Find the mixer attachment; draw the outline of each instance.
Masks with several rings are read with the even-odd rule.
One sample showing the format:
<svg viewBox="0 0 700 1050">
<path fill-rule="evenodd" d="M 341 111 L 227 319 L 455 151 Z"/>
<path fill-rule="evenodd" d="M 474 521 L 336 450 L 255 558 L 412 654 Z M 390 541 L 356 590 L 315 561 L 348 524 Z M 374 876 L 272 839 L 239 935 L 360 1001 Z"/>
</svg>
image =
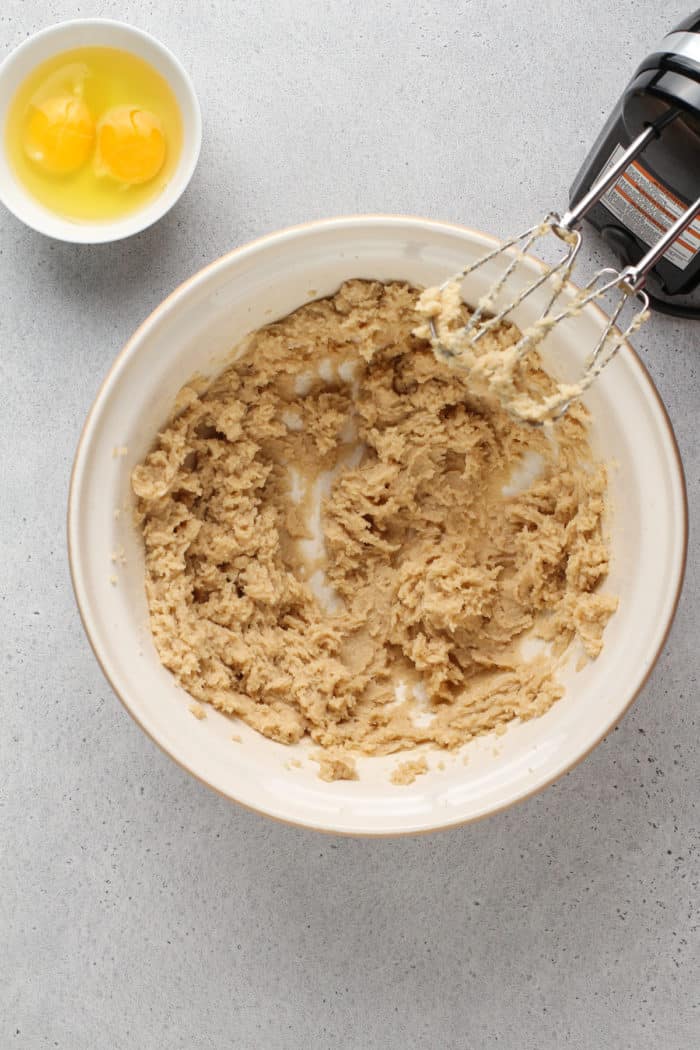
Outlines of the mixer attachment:
<svg viewBox="0 0 700 1050">
<path fill-rule="evenodd" d="M 473 279 L 483 277 L 504 261 L 504 268 L 489 280 L 486 292 L 478 297 L 464 326 L 456 329 L 438 309 L 427 315 L 432 348 L 439 356 L 477 375 L 492 387 L 506 410 L 522 421 L 538 425 L 559 419 L 601 373 L 620 347 L 649 316 L 649 299 L 643 289 L 648 273 L 700 213 L 700 197 L 673 224 L 637 263 L 621 269 L 602 268 L 580 289 L 567 288 L 581 244 L 580 224 L 585 216 L 654 137 L 663 131 L 649 125 L 574 207 L 561 216 L 553 212 L 521 234 L 506 241 L 448 279 L 438 288 L 438 295 L 459 287 Z M 598 340 L 585 359 L 580 377 L 573 384 L 558 383 L 555 392 L 537 401 L 516 389 L 513 369 L 539 347 L 554 328 L 592 305 L 599 305 L 607 316 Z M 550 294 L 538 319 L 523 330 L 514 346 L 506 351 L 501 362 L 493 360 L 493 353 L 481 359 L 479 344 L 487 334 L 511 319 L 517 308 L 544 285 Z M 542 262 L 542 271 L 533 278 L 523 263 L 533 250 L 539 250 L 547 245 L 554 253 L 553 262 Z"/>
</svg>

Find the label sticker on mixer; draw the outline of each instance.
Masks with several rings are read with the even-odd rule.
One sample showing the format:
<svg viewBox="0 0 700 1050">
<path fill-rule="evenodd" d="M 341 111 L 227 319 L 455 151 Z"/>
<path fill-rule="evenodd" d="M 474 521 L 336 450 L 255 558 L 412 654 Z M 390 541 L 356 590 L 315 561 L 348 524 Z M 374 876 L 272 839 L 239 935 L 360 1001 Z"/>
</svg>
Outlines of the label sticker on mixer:
<svg viewBox="0 0 700 1050">
<path fill-rule="evenodd" d="M 602 203 L 632 232 L 647 244 L 651 246 L 687 208 L 687 204 L 675 196 L 637 161 L 633 161 L 618 181 L 602 198 Z M 698 218 L 666 252 L 664 258 L 679 268 L 684 269 L 693 261 L 700 248 L 700 218 Z M 625 151 L 619 145 L 612 153 L 605 170 L 609 169 Z"/>
</svg>

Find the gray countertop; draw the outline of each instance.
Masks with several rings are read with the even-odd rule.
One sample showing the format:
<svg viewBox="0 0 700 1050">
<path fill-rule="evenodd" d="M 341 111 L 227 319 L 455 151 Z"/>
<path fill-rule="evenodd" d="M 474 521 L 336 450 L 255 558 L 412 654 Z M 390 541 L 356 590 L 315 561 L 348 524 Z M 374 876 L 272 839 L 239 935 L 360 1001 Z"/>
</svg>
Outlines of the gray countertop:
<svg viewBox="0 0 700 1050">
<path fill-rule="evenodd" d="M 658 316 L 636 341 L 668 407 L 686 466 L 692 527 L 687 580 L 675 626 L 650 682 L 623 722 L 586 761 L 546 792 L 493 819 L 447 833 L 392 841 L 345 840 L 280 826 L 221 800 L 180 770 L 146 739 L 110 692 L 88 647 L 76 612 L 66 563 L 64 519 L 69 470 L 82 422 L 108 364 L 139 321 L 183 278 L 231 247 L 276 227 L 337 213 L 391 211 L 447 218 L 505 235 L 565 200 L 566 189 L 636 63 L 690 8 L 685 3 L 426 0 L 284 0 L 76 4 L 51 0 L 4 0 L 0 19 L 2 53 L 46 23 L 91 13 L 131 21 L 165 40 L 191 70 L 204 114 L 204 146 L 198 170 L 184 199 L 159 225 L 127 243 L 89 249 L 51 243 L 0 211 L 0 445 L 3 459 L 0 695 L 0 1047 L 94 1050 L 185 1048 L 448 1048 L 685 1050 L 700 1044 L 698 699 L 700 600 L 697 521 L 700 514 L 700 327 Z M 593 238 L 584 251 L 588 266 L 604 258 Z"/>
</svg>

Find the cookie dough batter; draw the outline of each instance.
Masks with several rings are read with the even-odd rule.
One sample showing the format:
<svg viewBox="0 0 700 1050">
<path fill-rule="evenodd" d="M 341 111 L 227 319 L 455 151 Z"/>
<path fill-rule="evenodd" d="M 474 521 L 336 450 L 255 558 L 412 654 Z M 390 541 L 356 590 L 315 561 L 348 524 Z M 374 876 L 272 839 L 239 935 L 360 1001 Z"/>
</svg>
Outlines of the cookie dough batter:
<svg viewBox="0 0 700 1050">
<path fill-rule="evenodd" d="M 328 751 L 322 751 L 312 756 L 319 765 L 318 777 L 328 782 L 340 780 L 357 780 L 358 776 L 354 760 L 349 756 Z"/>
<path fill-rule="evenodd" d="M 426 758 L 421 756 L 420 758 L 402 762 L 395 768 L 390 777 L 391 782 L 396 785 L 408 785 L 414 782 L 417 777 L 426 774 L 429 769 Z"/>
<path fill-rule="evenodd" d="M 555 661 L 576 640 L 589 658 L 597 657 L 616 598 L 599 590 L 609 570 L 604 525 L 606 473 L 590 452 L 585 408 L 577 404 L 548 432 L 516 423 L 490 391 L 474 392 L 464 374 L 437 359 L 419 329 L 418 290 L 406 284 L 352 280 L 330 298 L 312 303 L 250 336 L 236 361 L 208 386 L 195 382 L 181 390 L 174 415 L 132 479 L 146 551 L 146 585 L 152 633 L 160 658 L 192 696 L 244 721 L 271 739 L 291 744 L 307 736 L 335 757 L 321 768 L 323 776 L 353 776 L 354 765 L 337 760 L 343 753 L 388 754 L 427 744 L 454 750 L 474 736 L 544 713 L 562 694 Z M 522 380 L 546 396 L 554 382 L 532 361 L 523 367 Z M 552 643 L 548 650 L 526 660 L 520 646 L 527 633 Z M 513 326 L 493 332 L 491 351 L 506 350 L 518 337 Z M 325 490 L 319 515 L 312 495 Z"/>
<path fill-rule="evenodd" d="M 418 330 L 418 334 L 429 340 L 437 356 L 447 363 L 468 373 L 470 389 L 497 397 L 503 407 L 515 418 L 528 423 L 548 424 L 565 412 L 573 401 L 581 397 L 598 376 L 619 347 L 649 318 L 649 310 L 639 311 L 622 333 L 616 329 L 610 332 L 593 362 L 586 363 L 580 378 L 576 383 L 548 382 L 546 391 L 532 389 L 528 381 L 529 367 L 523 365 L 524 357 L 531 358 L 558 320 L 562 309 L 570 318 L 582 312 L 591 295 L 586 288 L 579 290 L 568 305 L 560 304 L 521 333 L 526 341 L 519 351 L 511 339 L 505 345 L 497 338 L 475 338 L 475 332 L 469 333 L 463 328 L 468 315 L 463 302 L 460 282 L 452 279 L 443 286 L 426 289 L 419 298 L 418 310 L 428 321 Z M 486 296 L 478 303 L 485 311 L 484 320 L 493 303 Z M 561 275 L 551 282 L 553 288 L 561 288 L 565 279 Z M 507 331 L 509 326 L 503 325 L 502 330 Z"/>
</svg>

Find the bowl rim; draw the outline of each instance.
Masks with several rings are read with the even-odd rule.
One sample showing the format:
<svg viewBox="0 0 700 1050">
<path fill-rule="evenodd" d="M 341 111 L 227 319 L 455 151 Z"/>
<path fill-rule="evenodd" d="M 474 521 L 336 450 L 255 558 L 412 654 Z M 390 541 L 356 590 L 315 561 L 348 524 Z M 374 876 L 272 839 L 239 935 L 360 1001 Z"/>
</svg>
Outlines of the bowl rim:
<svg viewBox="0 0 700 1050">
<path fill-rule="evenodd" d="M 178 202 L 190 183 L 200 156 L 202 140 L 202 120 L 200 104 L 191 77 L 183 64 L 169 47 L 146 30 L 123 21 L 109 18 L 91 17 L 67 19 L 42 27 L 10 50 L 0 62 L 0 81 L 10 65 L 45 39 L 66 34 L 73 30 L 96 27 L 118 30 L 144 42 L 158 52 L 174 69 L 191 106 L 192 119 L 193 144 L 185 159 L 179 192 L 172 200 L 166 203 L 164 190 L 159 193 L 149 205 L 113 221 L 77 223 L 72 231 L 70 221 L 49 213 L 37 219 L 8 201 L 2 182 L 0 182 L 0 202 L 17 219 L 30 229 L 54 240 L 75 244 L 100 244 L 113 243 L 137 235 L 156 223 Z M 55 53 L 59 54 L 61 50 L 71 50 L 71 46 L 67 41 L 65 46 L 59 46 Z M 173 84 L 170 78 L 164 76 L 172 90 Z M 4 149 L 4 142 L 0 142 L 0 149 Z"/>
<path fill-rule="evenodd" d="M 192 777 L 221 797 L 251 812 L 285 825 L 342 837 L 386 839 L 429 834 L 469 825 L 504 812 L 544 791 L 586 759 L 623 719 L 648 683 L 666 643 L 677 613 L 686 573 L 689 530 L 687 486 L 684 467 L 674 430 L 667 409 L 642 359 L 627 339 L 622 345 L 658 406 L 676 466 L 683 512 L 680 560 L 677 584 L 667 622 L 644 676 L 621 710 L 605 725 L 592 744 L 543 782 L 486 812 L 417 829 L 391 831 L 353 830 L 329 828 L 274 814 L 225 792 L 173 754 L 143 723 L 126 698 L 115 685 L 104 664 L 90 628 L 81 593 L 83 583 L 77 552 L 77 489 L 82 480 L 86 451 L 93 428 L 114 376 L 148 333 L 176 301 L 218 269 L 224 268 L 230 260 L 249 251 L 305 232 L 366 224 L 385 223 L 419 228 L 426 232 L 433 228 L 469 235 L 495 248 L 500 242 L 498 238 L 462 224 L 412 215 L 385 213 L 364 213 L 331 217 L 288 226 L 253 239 L 227 252 L 204 266 L 182 282 L 157 305 L 135 330 L 115 357 L 98 389 L 81 430 L 70 475 L 66 519 L 68 560 L 72 585 L 82 625 L 100 669 L 113 692 L 139 727 L 161 751 Z M 527 259 L 544 266 L 536 257 L 528 254 Z M 595 304 L 590 305 L 605 318 L 603 310 Z"/>
</svg>

